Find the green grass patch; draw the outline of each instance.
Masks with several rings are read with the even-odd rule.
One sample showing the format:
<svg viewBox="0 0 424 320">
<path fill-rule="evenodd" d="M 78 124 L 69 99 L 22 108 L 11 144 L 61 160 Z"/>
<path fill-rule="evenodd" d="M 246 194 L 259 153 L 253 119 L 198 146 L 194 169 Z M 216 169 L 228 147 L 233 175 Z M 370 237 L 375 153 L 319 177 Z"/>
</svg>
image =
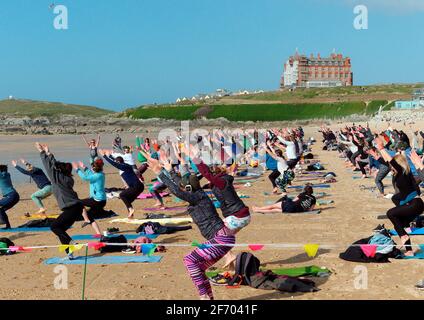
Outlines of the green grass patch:
<svg viewBox="0 0 424 320">
<path fill-rule="evenodd" d="M 157 106 L 153 107 L 141 107 L 131 110 L 127 110 L 126 114 L 136 119 L 140 119 L 157 118 L 164 119 L 187 120 L 191 120 L 195 118 L 194 114 L 200 106 Z"/>
<path fill-rule="evenodd" d="M 342 102 L 329 104 L 322 103 L 304 104 L 254 104 L 232 105 L 214 105 L 213 110 L 208 116 L 208 118 L 216 118 L 223 117 L 231 121 L 281 121 L 300 120 L 326 118 L 331 119 L 338 118 L 355 114 L 366 114 L 366 104 L 363 102 Z"/>
<path fill-rule="evenodd" d="M 374 100 L 369 103 L 367 107 L 366 112 L 367 115 L 371 115 L 377 113 L 380 107 L 380 106 L 384 106 L 387 105 L 388 101 L 386 100 Z"/>
</svg>

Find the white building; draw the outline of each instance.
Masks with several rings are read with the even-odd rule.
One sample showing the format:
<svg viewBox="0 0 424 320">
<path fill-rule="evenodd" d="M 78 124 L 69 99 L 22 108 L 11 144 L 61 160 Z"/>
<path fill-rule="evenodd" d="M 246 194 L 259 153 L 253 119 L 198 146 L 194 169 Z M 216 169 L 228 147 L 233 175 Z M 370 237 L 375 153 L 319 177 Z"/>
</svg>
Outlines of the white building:
<svg viewBox="0 0 424 320">
<path fill-rule="evenodd" d="M 296 86 L 298 79 L 298 75 L 299 61 L 295 60 L 289 59 L 285 64 L 283 76 L 283 85 L 286 87 L 292 86 Z"/>
</svg>

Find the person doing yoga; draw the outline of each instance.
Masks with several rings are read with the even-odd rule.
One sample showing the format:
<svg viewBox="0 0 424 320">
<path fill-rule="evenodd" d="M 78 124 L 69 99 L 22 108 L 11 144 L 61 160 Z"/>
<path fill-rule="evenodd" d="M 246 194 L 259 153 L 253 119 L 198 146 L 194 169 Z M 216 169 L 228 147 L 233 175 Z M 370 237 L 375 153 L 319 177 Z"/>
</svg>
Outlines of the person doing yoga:
<svg viewBox="0 0 424 320">
<path fill-rule="evenodd" d="M 112 158 L 110 152 L 103 150 L 99 150 L 100 153 L 109 164 L 120 170 L 120 174 L 127 186 L 125 190 L 120 193 L 119 197 L 124 203 L 128 211 L 128 218 L 133 220 L 135 211 L 132 204 L 143 191 L 144 189 L 144 185 L 137 176 L 132 165 L 125 163 L 123 158 L 119 156 L 116 159 Z"/>
<path fill-rule="evenodd" d="M 202 235 L 207 241 L 189 254 L 184 257 L 184 263 L 201 299 L 204 300 L 210 300 L 214 299 L 211 285 L 205 271 L 226 255 L 232 248 L 235 243 L 235 239 L 234 232 L 226 227 L 224 223 L 218 214 L 215 207 L 209 197 L 201 187 L 197 176 L 192 174 L 179 178 L 172 168 L 171 162 L 167 159 L 162 166 L 158 160 L 153 159 L 147 154 L 149 167 L 161 180 L 169 189 L 177 197 L 188 202 L 188 212 L 199 229 Z"/>
<path fill-rule="evenodd" d="M 57 201 L 59 207 L 62 212 L 56 220 L 52 223 L 51 228 L 52 232 L 57 236 L 63 245 L 69 245 L 72 239 L 66 232 L 81 216 L 83 212 L 83 206 L 78 197 L 78 195 L 74 190 L 74 180 L 72 176 L 72 164 L 57 161 L 54 156 L 50 151 L 47 145 L 43 145 L 37 142 L 36 147 L 40 153 L 40 157 L 47 174 L 52 184 L 52 192 Z M 72 253 L 67 249 L 66 249 L 69 259 L 73 259 Z"/>
<path fill-rule="evenodd" d="M 95 216 L 103 211 L 106 204 L 105 179 L 105 175 L 103 171 L 104 163 L 102 159 L 96 159 L 91 165 L 91 169 L 86 168 L 82 162 L 77 163 L 73 163 L 73 167 L 76 171 L 80 178 L 84 181 L 89 182 L 90 194 L 89 198 L 83 199 L 81 201 L 84 207 L 83 212 L 83 216 L 85 223 L 83 224 L 83 228 L 87 224 L 91 225 L 94 230 L 97 234 L 101 234 L 100 228 L 94 218 Z M 85 209 L 89 207 L 89 210 Z"/>
<path fill-rule="evenodd" d="M 292 199 L 286 196 L 283 197 L 274 204 L 268 206 L 260 207 L 252 207 L 253 212 L 266 213 L 299 213 L 303 212 L 312 211 L 316 204 L 316 199 L 313 193 L 313 186 L 307 185 L 302 192 L 296 198 Z"/>
<path fill-rule="evenodd" d="M 35 183 L 37 185 L 38 191 L 37 191 L 31 195 L 31 198 L 40 210 L 36 214 L 46 215 L 46 210 L 41 200 L 48 198 L 52 193 L 52 186 L 50 181 L 45 174 L 42 169 L 35 167 L 23 159 L 20 159 L 21 163 L 25 165 L 25 169 L 18 165 L 16 161 L 12 161 L 12 165 L 21 173 L 29 176 Z M 28 213 L 27 216 L 31 216 Z"/>
<path fill-rule="evenodd" d="M 421 215 L 424 209 L 424 204 L 420 196 L 420 191 L 413 175 L 412 174 L 406 158 L 403 154 L 398 154 L 393 157 L 388 153 L 384 146 L 385 142 L 380 136 L 375 139 L 376 146 L 384 160 L 389 164 L 393 174 L 393 183 L 396 193 L 391 199 L 395 205 L 395 207 L 387 211 L 387 216 L 393 224 L 395 229 L 399 236 L 402 244 L 406 249 L 405 256 L 414 256 L 414 251 L 411 245 L 411 240 L 405 229 L 405 228 L 409 228 L 411 222 Z"/>
<path fill-rule="evenodd" d="M 11 227 L 7 213 L 7 211 L 14 207 L 19 201 L 20 197 L 18 193 L 13 186 L 11 179 L 10 172 L 9 174 L 7 165 L 0 164 L 0 190 L 2 197 L 0 200 L 0 225 L 5 225 L 5 229 L 10 229 Z"/>
<path fill-rule="evenodd" d="M 89 143 L 84 135 L 82 135 L 82 137 L 84 141 L 87 145 L 90 151 L 90 163 L 93 163 L 98 157 L 98 149 L 100 142 L 100 135 L 98 135 L 97 139 L 91 139 Z"/>
</svg>

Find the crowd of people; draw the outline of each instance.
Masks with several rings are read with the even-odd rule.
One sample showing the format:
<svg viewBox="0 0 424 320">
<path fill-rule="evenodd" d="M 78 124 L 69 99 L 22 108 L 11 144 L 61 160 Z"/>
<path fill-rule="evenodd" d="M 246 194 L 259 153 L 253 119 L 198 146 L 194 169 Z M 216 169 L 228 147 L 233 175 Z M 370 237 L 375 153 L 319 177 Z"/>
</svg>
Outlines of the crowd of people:
<svg viewBox="0 0 424 320">
<path fill-rule="evenodd" d="M 388 210 L 386 214 L 400 238 L 401 244 L 406 250 L 405 256 L 413 256 L 418 249 L 411 247 L 411 239 L 408 233 L 413 222 L 417 221 L 424 210 L 424 203 L 420 196 L 420 185 L 424 179 L 422 152 L 423 148 L 419 141 L 423 136 L 423 132 L 413 131 L 411 140 L 403 130 L 397 130 L 390 127 L 381 131 L 372 131 L 369 126 L 353 125 L 336 131 L 324 126 L 321 129 L 326 150 L 337 150 L 346 161 L 346 166 L 354 171 L 361 171 L 363 180 L 373 175 L 375 176 L 375 183 L 379 198 L 386 198 L 392 200 L 394 207 Z M 391 174 L 393 193 L 387 193 L 382 180 Z"/>
<path fill-rule="evenodd" d="M 297 196 L 291 198 L 287 193 L 287 189 L 298 173 L 306 153 L 310 151 L 310 141 L 305 141 L 303 128 L 268 129 L 261 133 L 257 129 L 230 133 L 221 131 L 190 139 L 179 134 L 160 140 L 136 137 L 134 146 L 122 146 L 122 139 L 117 134 L 110 149 L 100 149 L 100 136 L 89 141 L 83 136 L 89 150 L 89 167 L 82 162 L 72 163 L 57 160 L 48 145 L 35 143 L 44 169 L 34 166 L 26 160 L 12 161 L 12 166 L 20 173 L 31 177 L 38 189 L 30 197 L 38 208 L 37 215 L 48 216 L 43 200 L 53 195 L 61 212 L 51 225 L 51 230 L 63 245 L 69 245 L 72 240 L 67 231 L 76 221 L 83 220 L 85 225 L 91 225 L 95 234 L 102 234 L 96 219 L 107 206 L 105 163 L 117 169 L 124 187 L 119 196 L 127 211 L 128 219 L 135 219 L 136 212 L 133 203 L 146 188 L 144 175 L 148 169 L 155 175 L 154 182 L 148 189 L 155 199 L 157 209 L 166 209 L 161 193 L 166 189 L 176 197 L 188 203 L 187 211 L 205 240 L 204 244 L 185 256 L 183 261 L 201 299 L 213 299 L 212 289 L 205 271 L 222 258 L 226 266 L 234 263 L 235 257 L 231 250 L 236 241 L 237 233 L 251 224 L 252 212 L 269 213 L 297 213 L 315 210 L 317 202 L 312 185 L 307 184 Z M 338 130 L 322 127 L 324 149 L 338 151 L 352 171 L 360 171 L 364 179 L 373 174 L 380 197 L 391 198 L 395 206 L 386 212 L 392 223 L 408 256 L 415 254 L 407 228 L 423 213 L 424 204 L 420 197 L 419 185 L 424 178 L 424 165 L 421 157 L 422 151 L 418 142 L 419 132 L 414 133 L 413 143 L 404 132 L 389 128 L 381 132 L 374 132 L 368 127 L 352 125 Z M 237 192 L 234 183 L 237 176 L 243 176 L 242 168 L 247 168 L 259 176 L 269 170 L 270 191 L 282 197 L 271 205 L 247 207 Z M 7 229 L 12 227 L 7 212 L 20 201 L 20 195 L 13 185 L 7 165 L 0 165 L 0 222 Z M 83 181 L 89 184 L 88 197 L 81 197 L 75 192 L 73 171 Z M 382 180 L 391 173 L 394 194 L 387 194 Z M 219 211 L 208 193 L 208 188 L 219 203 Z M 72 252 L 66 250 L 69 260 L 74 258 Z"/>
</svg>

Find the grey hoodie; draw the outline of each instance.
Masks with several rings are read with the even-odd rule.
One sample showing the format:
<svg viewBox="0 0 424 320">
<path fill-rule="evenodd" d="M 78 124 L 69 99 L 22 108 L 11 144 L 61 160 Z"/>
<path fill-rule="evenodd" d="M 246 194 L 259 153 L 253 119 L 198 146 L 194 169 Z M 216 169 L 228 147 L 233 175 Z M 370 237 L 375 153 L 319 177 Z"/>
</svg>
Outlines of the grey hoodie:
<svg viewBox="0 0 424 320">
<path fill-rule="evenodd" d="M 76 192 L 73 190 L 74 184 L 74 179 L 61 173 L 56 167 L 57 162 L 53 155 L 54 154 L 47 155 L 44 151 L 40 153 L 41 160 L 44 166 L 47 174 L 49 178 L 52 183 L 52 191 L 58 203 L 59 208 L 62 210 L 73 206 L 77 204 L 81 203 Z"/>
</svg>

